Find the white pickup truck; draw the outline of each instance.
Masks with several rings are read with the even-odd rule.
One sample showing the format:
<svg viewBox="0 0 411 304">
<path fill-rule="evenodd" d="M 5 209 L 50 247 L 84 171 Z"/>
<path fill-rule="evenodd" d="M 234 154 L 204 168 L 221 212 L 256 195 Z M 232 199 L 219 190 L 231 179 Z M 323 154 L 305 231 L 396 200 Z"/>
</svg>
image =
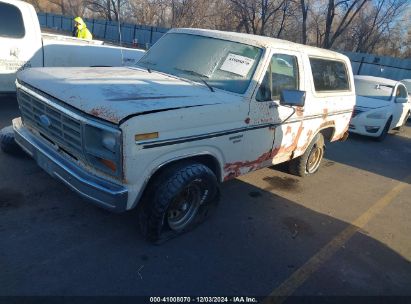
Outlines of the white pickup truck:
<svg viewBox="0 0 411 304">
<path fill-rule="evenodd" d="M 57 35 L 46 34 L 42 34 L 40 28 L 38 18 L 33 6 L 25 2 L 17 0 L 0 0 L 0 93 L 11 92 L 15 92 L 15 87 L 16 73 L 21 70 L 31 67 L 78 67 L 101 66 L 112 66 L 133 65 L 143 56 L 145 52 L 141 50 L 122 48 L 114 46 L 105 46 L 102 41 L 90 41 Z"/>
<path fill-rule="evenodd" d="M 150 240 L 157 240 L 182 233 L 203 220 L 216 200 L 220 183 L 255 170 L 283 162 L 289 162 L 290 172 L 302 176 L 313 174 L 318 170 L 324 154 L 324 145 L 328 142 L 345 139 L 355 101 L 354 83 L 349 58 L 338 53 L 261 36 L 196 29 L 176 29 L 170 31 L 157 42 L 134 67 L 111 68 L 31 69 L 20 72 L 17 81 L 17 97 L 22 116 L 13 120 L 14 139 L 43 169 L 75 191 L 100 206 L 113 211 L 125 211 L 140 205 L 141 232 Z"/>
</svg>

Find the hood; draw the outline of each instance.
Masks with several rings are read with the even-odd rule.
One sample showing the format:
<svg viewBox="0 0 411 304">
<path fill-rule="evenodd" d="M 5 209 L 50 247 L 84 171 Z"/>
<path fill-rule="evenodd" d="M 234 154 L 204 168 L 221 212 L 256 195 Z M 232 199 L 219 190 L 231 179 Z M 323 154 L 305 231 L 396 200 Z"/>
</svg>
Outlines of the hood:
<svg viewBox="0 0 411 304">
<path fill-rule="evenodd" d="M 78 23 L 79 23 L 78 30 L 79 28 L 79 30 L 84 28 L 85 26 L 86 28 L 86 25 L 82 18 L 81 17 L 78 17 L 74 18 L 74 21 Z"/>
<path fill-rule="evenodd" d="M 107 68 L 33 68 L 22 71 L 17 75 L 19 80 L 51 96 L 56 98 L 77 109 L 99 118 L 118 124 L 123 119 L 129 116 L 150 112 L 216 104 L 233 100 L 238 100 L 238 96 L 218 90 L 211 92 L 205 85 L 194 83 L 171 77 L 152 71 L 150 74 L 147 70 L 125 67 Z"/>
<path fill-rule="evenodd" d="M 389 101 L 384 100 L 375 98 L 366 97 L 357 95 L 356 98 L 356 107 L 371 109 L 381 108 L 382 107 L 386 107 L 390 105 L 391 104 L 391 100 Z"/>
</svg>

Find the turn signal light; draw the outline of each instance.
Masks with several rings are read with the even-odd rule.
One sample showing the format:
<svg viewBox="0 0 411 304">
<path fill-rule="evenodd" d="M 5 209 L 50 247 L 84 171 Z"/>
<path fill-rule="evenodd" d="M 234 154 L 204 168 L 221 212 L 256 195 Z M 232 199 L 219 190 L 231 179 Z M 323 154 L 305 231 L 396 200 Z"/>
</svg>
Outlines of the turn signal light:
<svg viewBox="0 0 411 304">
<path fill-rule="evenodd" d="M 144 140 L 155 139 L 159 137 L 159 133 L 157 132 L 151 132 L 153 133 L 137 134 L 135 136 L 135 141 L 140 141 Z"/>
<path fill-rule="evenodd" d="M 114 172 L 116 172 L 116 164 L 112 161 L 100 158 L 99 157 L 99 161 Z"/>
</svg>

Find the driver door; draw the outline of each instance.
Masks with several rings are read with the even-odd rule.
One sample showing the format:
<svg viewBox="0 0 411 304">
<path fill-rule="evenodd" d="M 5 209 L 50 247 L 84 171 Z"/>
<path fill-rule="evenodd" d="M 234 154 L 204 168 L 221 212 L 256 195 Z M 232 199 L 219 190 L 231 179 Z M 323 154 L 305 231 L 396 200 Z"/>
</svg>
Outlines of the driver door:
<svg viewBox="0 0 411 304">
<path fill-rule="evenodd" d="M 262 127 L 257 129 L 260 136 L 267 138 L 263 141 L 265 149 L 269 151 L 269 163 L 274 164 L 289 160 L 295 148 L 303 129 L 303 118 L 304 108 L 296 107 L 280 106 L 280 97 L 281 91 L 285 89 L 294 90 L 304 90 L 304 77 L 302 60 L 301 55 L 297 52 L 281 50 L 273 50 L 270 61 L 262 78 L 260 84 L 250 105 L 250 123 L 254 127 Z"/>
</svg>

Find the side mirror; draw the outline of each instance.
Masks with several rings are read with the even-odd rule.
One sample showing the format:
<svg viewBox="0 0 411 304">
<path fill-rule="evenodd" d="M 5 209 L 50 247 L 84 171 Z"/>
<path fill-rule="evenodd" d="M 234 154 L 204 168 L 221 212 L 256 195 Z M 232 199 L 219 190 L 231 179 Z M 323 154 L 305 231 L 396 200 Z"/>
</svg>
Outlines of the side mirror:
<svg viewBox="0 0 411 304">
<path fill-rule="evenodd" d="M 280 105 L 284 105 L 293 106 L 303 107 L 305 103 L 306 92 L 305 91 L 293 90 L 282 90 L 280 96 Z"/>
<path fill-rule="evenodd" d="M 406 103 L 408 102 L 408 98 L 404 97 L 396 97 L 395 99 L 395 103 Z"/>
</svg>

